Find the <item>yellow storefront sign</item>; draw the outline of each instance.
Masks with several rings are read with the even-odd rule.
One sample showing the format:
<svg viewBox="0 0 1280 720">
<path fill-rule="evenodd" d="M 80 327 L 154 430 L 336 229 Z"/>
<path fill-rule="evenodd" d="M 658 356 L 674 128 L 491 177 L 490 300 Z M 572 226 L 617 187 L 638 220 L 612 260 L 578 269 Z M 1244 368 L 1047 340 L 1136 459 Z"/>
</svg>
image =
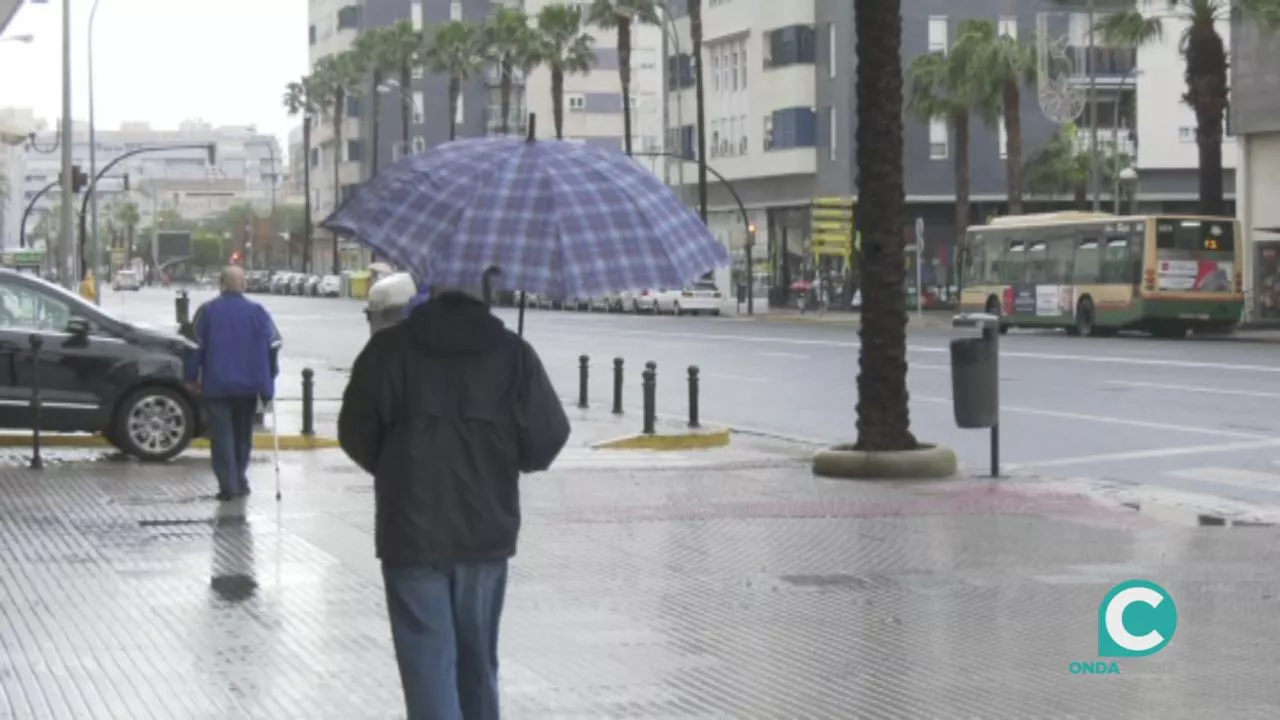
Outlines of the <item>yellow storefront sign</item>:
<svg viewBox="0 0 1280 720">
<path fill-rule="evenodd" d="M 847 263 L 851 263 L 855 247 L 854 237 L 855 231 L 855 199 L 850 197 L 823 197 L 813 199 L 811 210 L 811 244 L 812 254 L 816 257 L 844 257 Z"/>
</svg>

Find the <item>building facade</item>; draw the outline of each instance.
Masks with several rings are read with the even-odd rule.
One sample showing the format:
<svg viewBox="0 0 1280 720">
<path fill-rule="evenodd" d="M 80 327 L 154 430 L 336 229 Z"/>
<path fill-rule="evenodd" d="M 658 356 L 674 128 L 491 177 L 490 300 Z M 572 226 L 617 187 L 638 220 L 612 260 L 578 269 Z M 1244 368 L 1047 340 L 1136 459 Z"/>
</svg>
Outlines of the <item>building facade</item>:
<svg viewBox="0 0 1280 720">
<path fill-rule="evenodd" d="M 1244 250 L 1245 266 L 1242 273 L 1248 301 L 1246 320 L 1280 326 L 1280 204 L 1276 201 L 1280 194 L 1280 34 L 1266 30 L 1247 20 L 1241 19 L 1233 26 L 1231 127 L 1237 138 L 1238 150 L 1239 197 L 1237 210 L 1242 230 L 1241 246 Z"/>
<path fill-rule="evenodd" d="M 766 0 L 704 0 L 704 88 L 707 109 L 708 163 L 733 184 L 757 230 L 754 275 L 765 274 L 775 289 L 815 271 L 810 252 L 810 208 L 815 198 L 856 197 L 856 52 L 852 3 L 810 1 L 779 3 Z M 999 32 L 1030 41 L 1043 33 L 1071 64 L 1064 82 L 1083 98 L 1092 72 L 1097 102 L 1097 133 L 1102 147 L 1115 143 L 1123 152 L 1136 153 L 1139 206 L 1163 210 L 1194 210 L 1197 192 L 1194 130 L 1188 146 L 1181 130 L 1191 112 L 1181 106 L 1183 61 L 1175 44 L 1182 28 L 1166 25 L 1167 42 L 1138 49 L 1088 46 L 1089 16 L 1068 0 L 1023 4 L 1000 0 L 908 0 L 903 3 L 903 69 L 920 55 L 950 48 L 964 19 L 986 19 L 997 23 Z M 908 116 L 904 124 L 904 163 L 907 209 L 904 226 L 913 240 L 915 217 L 925 225 L 924 284 L 947 285 L 954 266 L 955 216 L 954 136 L 943 119 L 923 123 Z M 678 103 L 691 109 L 695 99 L 686 1 L 669 1 L 677 42 L 668 45 L 668 147 L 692 160 L 697 143 L 691 111 L 678 123 L 671 109 Z M 1004 211 L 1007 194 L 1003 127 L 974 121 L 970 141 L 971 223 Z M 1091 114 L 1083 111 L 1071 119 L 1045 111 L 1036 88 L 1027 88 L 1022 97 L 1023 145 L 1027 157 L 1057 133 L 1063 122 L 1074 121 L 1086 139 L 1091 133 Z M 721 183 L 709 187 L 710 224 L 741 261 L 747 231 L 733 197 Z M 1025 197 L 1027 211 L 1065 207 L 1071 199 Z M 1111 188 L 1101 188 L 1102 201 L 1109 207 L 1114 196 Z M 1227 197 L 1233 198 L 1233 171 L 1227 169 Z"/>
<path fill-rule="evenodd" d="M 216 215 L 238 204 L 249 203 L 268 209 L 283 156 L 277 139 L 252 127 L 218 127 L 193 119 L 172 130 L 157 129 L 140 122 L 126 123 L 115 129 L 99 128 L 95 131 L 96 162 L 99 172 L 123 155 L 146 148 L 182 147 L 169 150 L 154 149 L 122 159 L 98 184 L 99 222 L 104 225 L 121 204 L 132 201 L 138 208 L 143 227 L 154 223 L 156 209 L 172 209 L 191 221 Z M 35 140 L 23 147 L 22 208 L 35 201 L 26 231 L 31 233 L 41 217 L 53 210 L 58 200 L 57 186 L 40 196 L 43 188 L 58 180 L 61 168 L 60 133 L 48 129 L 47 123 L 38 122 Z M 78 122 L 74 124 L 72 162 L 87 173 L 91 167 L 88 125 Z M 215 146 L 214 164 L 210 165 L 208 145 Z"/>
</svg>

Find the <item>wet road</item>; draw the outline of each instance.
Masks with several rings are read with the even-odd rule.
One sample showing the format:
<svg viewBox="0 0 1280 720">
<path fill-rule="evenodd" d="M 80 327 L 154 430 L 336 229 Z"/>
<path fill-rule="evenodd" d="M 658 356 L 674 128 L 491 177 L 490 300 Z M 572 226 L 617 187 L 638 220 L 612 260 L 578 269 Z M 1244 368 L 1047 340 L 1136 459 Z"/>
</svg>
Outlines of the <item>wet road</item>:
<svg viewBox="0 0 1280 720">
<path fill-rule="evenodd" d="M 1107 478 L 1152 485 L 1280 507 L 1280 346 L 1217 340 L 1168 341 L 1137 337 L 1090 339 L 1014 332 L 1002 340 L 1002 450 L 1007 469 L 1063 477 Z M 640 372 L 645 361 L 659 363 L 658 411 L 676 416 L 686 411 L 685 367 L 701 367 L 703 421 L 825 442 L 850 441 L 854 436 L 858 340 L 850 326 L 781 324 L 729 319 L 588 314 L 534 310 L 527 315 L 527 335 L 538 348 L 564 397 L 576 394 L 578 355 L 592 357 L 592 401 L 606 403 L 611 393 L 610 362 L 615 355 L 626 361 L 626 407 L 638 411 Z M 986 472 L 988 465 L 987 433 L 955 429 L 951 408 L 947 344 L 960 330 L 912 330 L 909 349 L 912 426 L 919 439 L 955 447 L 971 472 Z M 276 316 L 286 339 L 286 355 L 298 361 L 339 368 L 348 367 L 368 335 L 359 304 L 354 301 L 263 296 L 262 300 Z M 134 294 L 105 296 L 105 306 L 137 320 L 172 324 L 172 294 L 147 290 Z M 317 388 L 319 396 L 338 396 L 340 388 Z M 514 310 L 498 311 L 513 326 Z"/>
</svg>

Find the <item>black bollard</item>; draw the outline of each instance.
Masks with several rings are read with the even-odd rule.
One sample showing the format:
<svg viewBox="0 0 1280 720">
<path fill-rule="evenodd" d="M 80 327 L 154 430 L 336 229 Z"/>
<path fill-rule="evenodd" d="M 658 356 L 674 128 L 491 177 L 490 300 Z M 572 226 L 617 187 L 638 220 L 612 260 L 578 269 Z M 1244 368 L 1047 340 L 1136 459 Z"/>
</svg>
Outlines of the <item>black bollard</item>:
<svg viewBox="0 0 1280 720">
<path fill-rule="evenodd" d="M 620 357 L 616 357 L 613 361 L 613 404 L 612 413 L 616 415 L 623 414 L 623 402 L 624 360 Z"/>
<path fill-rule="evenodd" d="M 305 436 L 311 436 L 315 435 L 314 424 L 314 371 L 310 368 L 304 368 L 302 372 L 302 427 L 301 434 Z"/>
<path fill-rule="evenodd" d="M 696 429 L 701 427 L 699 420 L 699 369 L 695 364 L 688 367 L 688 427 L 692 429 Z"/>
<path fill-rule="evenodd" d="M 578 407 L 586 410 L 589 406 L 589 400 L 588 396 L 589 390 L 589 358 L 586 354 L 579 357 L 579 396 Z"/>
<path fill-rule="evenodd" d="M 32 437 L 32 457 L 30 463 L 30 469 L 39 470 L 43 468 L 41 448 L 42 403 L 41 392 L 41 385 L 39 372 L 40 366 L 40 356 L 43 343 L 43 338 L 38 334 L 32 333 L 29 338 L 32 360 L 32 387 L 30 401 Z"/>
<path fill-rule="evenodd" d="M 179 290 L 175 299 L 175 313 L 177 324 L 181 327 L 190 323 L 190 300 L 187 290 Z"/>
<path fill-rule="evenodd" d="M 643 434 L 652 435 L 656 433 L 656 363 L 651 361 L 646 363 L 645 369 L 642 375 L 643 421 Z"/>
</svg>

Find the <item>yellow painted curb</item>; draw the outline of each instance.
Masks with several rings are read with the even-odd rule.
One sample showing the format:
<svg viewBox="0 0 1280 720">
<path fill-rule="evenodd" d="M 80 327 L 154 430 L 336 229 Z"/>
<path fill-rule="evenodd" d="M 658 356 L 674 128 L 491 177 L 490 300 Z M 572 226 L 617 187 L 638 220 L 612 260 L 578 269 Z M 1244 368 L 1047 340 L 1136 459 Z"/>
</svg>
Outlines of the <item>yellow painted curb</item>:
<svg viewBox="0 0 1280 720">
<path fill-rule="evenodd" d="M 646 435 L 642 434 L 626 436 L 597 443 L 591 446 L 596 449 L 613 450 L 638 450 L 671 451 L 711 449 L 729 446 L 731 439 L 731 431 L 727 429 L 685 433 Z"/>
<path fill-rule="evenodd" d="M 48 448 L 73 448 L 82 449 L 114 447 L 108 440 L 100 435 L 70 434 L 41 434 L 41 446 Z M 281 451 L 301 451 L 337 448 L 340 444 L 334 439 L 317 436 L 289 435 L 281 435 L 279 439 L 279 447 Z M 0 447 L 29 447 L 31 443 L 31 435 L 4 434 L 0 436 Z M 260 433 L 254 436 L 253 450 L 272 451 L 275 447 L 275 440 L 273 435 Z M 207 438 L 194 438 L 190 445 L 190 449 L 209 449 L 210 443 Z"/>
</svg>

